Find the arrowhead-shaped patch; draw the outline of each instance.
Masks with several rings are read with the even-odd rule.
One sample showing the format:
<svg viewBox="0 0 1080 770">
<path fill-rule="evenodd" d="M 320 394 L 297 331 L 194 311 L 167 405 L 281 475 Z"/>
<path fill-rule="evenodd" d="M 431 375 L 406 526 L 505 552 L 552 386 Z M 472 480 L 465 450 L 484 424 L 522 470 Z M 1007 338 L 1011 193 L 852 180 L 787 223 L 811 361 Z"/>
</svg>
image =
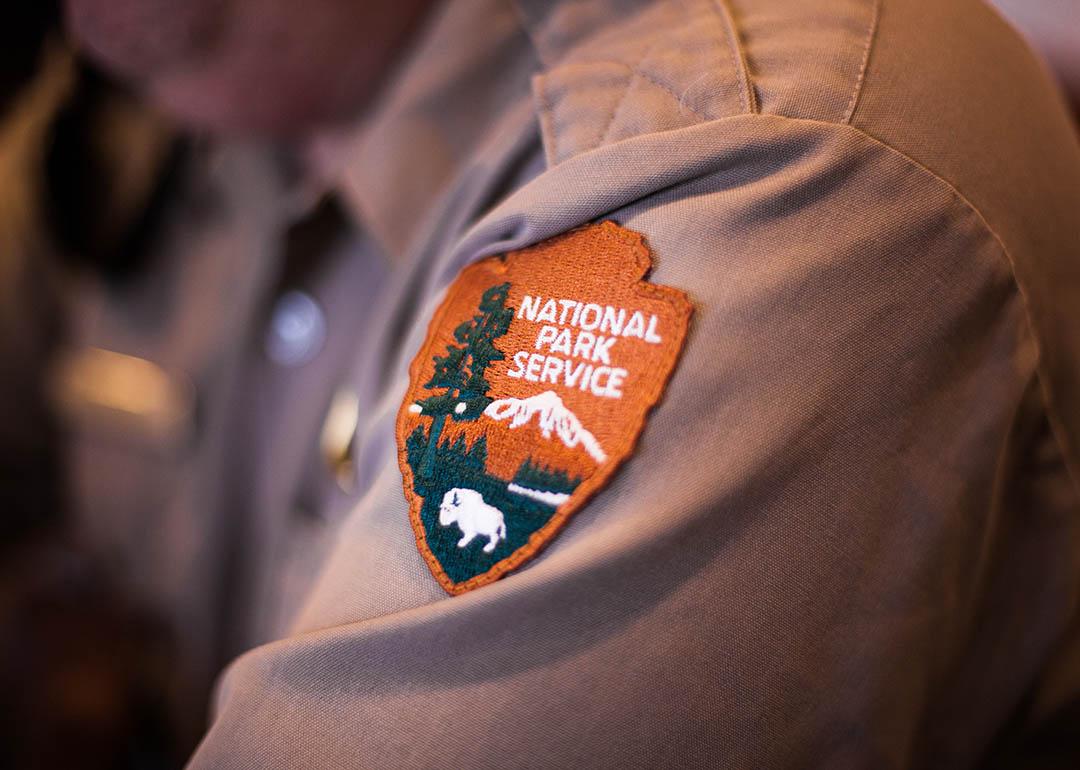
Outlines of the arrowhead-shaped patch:
<svg viewBox="0 0 1080 770">
<path fill-rule="evenodd" d="M 434 576 L 449 593 L 456 594 L 495 581 L 534 557 L 609 478 L 633 449 L 649 411 L 659 399 L 684 342 L 693 306 L 683 292 L 643 281 L 652 261 L 642 236 L 610 222 L 586 226 L 525 249 L 480 260 L 461 271 L 432 320 L 426 339 L 410 369 L 410 385 L 397 420 L 399 459 L 417 545 Z"/>
</svg>

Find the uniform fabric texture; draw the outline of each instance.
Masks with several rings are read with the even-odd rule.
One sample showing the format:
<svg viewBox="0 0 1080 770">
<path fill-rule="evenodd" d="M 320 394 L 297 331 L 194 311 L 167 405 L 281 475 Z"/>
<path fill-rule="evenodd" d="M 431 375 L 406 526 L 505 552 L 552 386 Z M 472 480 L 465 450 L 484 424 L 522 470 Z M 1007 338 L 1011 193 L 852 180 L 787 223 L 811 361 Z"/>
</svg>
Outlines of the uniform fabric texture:
<svg viewBox="0 0 1080 770">
<path fill-rule="evenodd" d="M 1061 767 L 1078 762 L 1075 719 L 1080 689 L 1080 521 L 1073 449 L 1080 431 L 1078 302 L 1080 148 L 1046 75 L 1004 22 L 975 0 L 792 0 L 522 2 L 516 7 L 479 0 L 446 5 L 426 31 L 395 87 L 355 142 L 341 176 L 342 193 L 396 267 L 352 355 L 380 376 L 367 387 L 356 442 L 359 487 L 349 507 L 326 525 L 332 545 L 288 632 L 240 657 L 222 677 L 213 721 L 192 768 L 453 767 Z M 630 459 L 541 555 L 511 576 L 460 596 L 446 597 L 415 547 L 393 439 L 396 414 L 409 385 L 408 368 L 447 289 L 462 269 L 486 257 L 524 248 L 602 218 L 644 235 L 654 256 L 651 280 L 694 297 L 694 322 L 680 360 Z M 460 44 L 471 25 L 493 29 L 485 43 Z"/>
</svg>

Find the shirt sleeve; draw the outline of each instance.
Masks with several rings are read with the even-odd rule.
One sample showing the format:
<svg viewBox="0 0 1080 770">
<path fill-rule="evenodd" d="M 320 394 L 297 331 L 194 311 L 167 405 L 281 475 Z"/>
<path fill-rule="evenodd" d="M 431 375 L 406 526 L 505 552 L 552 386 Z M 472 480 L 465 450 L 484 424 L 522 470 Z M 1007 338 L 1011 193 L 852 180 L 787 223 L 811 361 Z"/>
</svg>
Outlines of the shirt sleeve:
<svg viewBox="0 0 1080 770">
<path fill-rule="evenodd" d="M 1037 373 L 1038 351 L 1006 252 L 981 217 L 952 187 L 909 159 L 853 128 L 753 115 L 694 129 L 713 159 L 671 186 L 658 182 L 604 216 L 645 235 L 656 257 L 652 280 L 686 290 L 697 307 L 686 348 L 635 454 L 538 560 L 499 582 L 454 598 L 441 595 L 416 553 L 391 446 L 382 473 L 348 520 L 295 635 L 247 653 L 224 676 L 214 723 L 192 767 L 664 767 L 909 766 L 932 757 L 946 767 L 973 763 L 1059 640 L 1076 597 L 1075 502 L 1043 404 Z M 412 599 L 399 605 L 379 599 L 395 580 Z M 674 132 L 660 147 L 684 154 L 686 138 Z"/>
</svg>

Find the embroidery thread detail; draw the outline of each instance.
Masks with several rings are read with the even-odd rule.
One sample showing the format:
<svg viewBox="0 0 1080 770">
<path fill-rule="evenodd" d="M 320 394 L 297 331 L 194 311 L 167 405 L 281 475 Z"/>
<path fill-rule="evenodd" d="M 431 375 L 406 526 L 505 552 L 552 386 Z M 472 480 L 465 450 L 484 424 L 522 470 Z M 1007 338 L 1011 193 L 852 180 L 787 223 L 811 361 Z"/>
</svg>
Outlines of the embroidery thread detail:
<svg viewBox="0 0 1080 770">
<path fill-rule="evenodd" d="M 641 281 L 652 262 L 640 235 L 609 222 L 587 226 L 521 251 L 481 260 L 463 270 L 432 320 L 426 340 L 410 369 L 410 386 L 398 416 L 399 460 L 418 548 L 439 583 L 452 595 L 497 580 L 539 552 L 584 502 L 602 486 L 632 449 L 649 410 L 658 400 L 685 338 L 692 307 L 682 291 Z"/>
<path fill-rule="evenodd" d="M 494 401 L 485 408 L 484 414 L 497 421 L 509 418 L 509 428 L 514 429 L 530 423 L 534 415 L 539 415 L 537 423 L 544 438 L 550 438 L 553 430 L 566 447 L 572 449 L 581 444 L 597 463 L 604 463 L 607 458 L 594 436 L 584 428 L 576 416 L 567 408 L 555 392 L 548 390 L 540 394 L 522 399 L 514 398 L 507 398 Z"/>
</svg>

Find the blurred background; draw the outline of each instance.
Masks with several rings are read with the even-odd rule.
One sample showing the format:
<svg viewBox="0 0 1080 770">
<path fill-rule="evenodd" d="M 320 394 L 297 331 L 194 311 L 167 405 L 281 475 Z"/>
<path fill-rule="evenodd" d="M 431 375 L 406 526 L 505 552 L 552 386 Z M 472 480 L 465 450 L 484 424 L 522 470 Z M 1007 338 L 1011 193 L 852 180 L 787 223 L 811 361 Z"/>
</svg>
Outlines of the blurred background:
<svg viewBox="0 0 1080 770">
<path fill-rule="evenodd" d="M 0 29 L 0 501 L 0 767 L 174 768 L 183 765 L 205 725 L 213 680 L 227 661 L 264 636 L 277 619 L 247 616 L 260 569 L 237 546 L 252 536 L 244 476 L 274 455 L 260 452 L 259 428 L 244 421 L 252 399 L 274 403 L 273 384 L 290 377 L 327 344 L 325 322 L 311 288 L 325 282 L 351 229 L 335 200 L 319 186 L 320 152 L 362 115 L 430 4 L 421 0 L 365 3 L 204 0 L 76 0 L 12 4 Z M 324 415 L 321 430 L 299 447 L 308 471 L 292 504 L 302 522 L 350 490 L 349 438 L 357 415 L 347 395 L 316 389 L 311 398 Z M 1075 0 L 998 0 L 998 5 L 1044 53 L 1077 108 L 1080 104 L 1080 8 Z M 220 22 L 227 10 L 232 23 L 226 35 Z"/>
</svg>

